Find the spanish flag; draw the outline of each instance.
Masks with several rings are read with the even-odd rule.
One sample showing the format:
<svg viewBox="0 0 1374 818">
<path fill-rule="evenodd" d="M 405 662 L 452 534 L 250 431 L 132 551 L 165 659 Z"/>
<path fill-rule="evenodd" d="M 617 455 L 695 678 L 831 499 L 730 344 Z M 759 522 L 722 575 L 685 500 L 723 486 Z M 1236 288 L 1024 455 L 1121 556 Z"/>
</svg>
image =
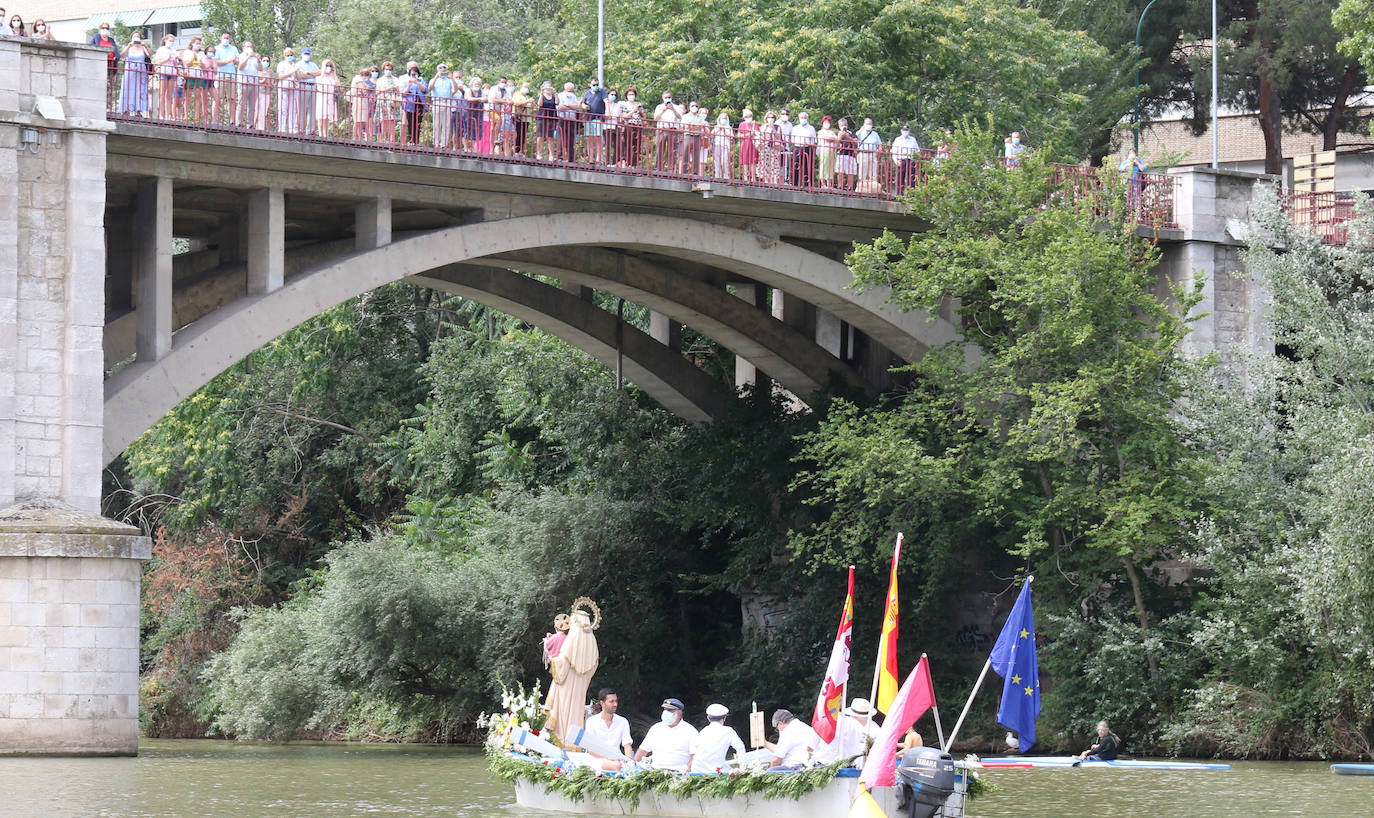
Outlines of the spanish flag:
<svg viewBox="0 0 1374 818">
<path fill-rule="evenodd" d="M 888 713 L 899 688 L 899 681 L 896 649 L 898 637 L 898 589 L 897 568 L 904 535 L 898 533 L 892 561 L 889 587 L 886 603 L 878 655 L 877 669 L 878 675 L 877 694 L 874 705 L 879 712 Z"/>
</svg>

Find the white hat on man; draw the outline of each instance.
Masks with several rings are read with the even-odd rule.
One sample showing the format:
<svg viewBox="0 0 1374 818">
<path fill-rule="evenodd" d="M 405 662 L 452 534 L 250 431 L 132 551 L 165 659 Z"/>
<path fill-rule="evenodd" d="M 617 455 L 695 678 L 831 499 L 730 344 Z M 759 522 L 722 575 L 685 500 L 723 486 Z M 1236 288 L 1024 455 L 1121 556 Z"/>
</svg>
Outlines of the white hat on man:
<svg viewBox="0 0 1374 818">
<path fill-rule="evenodd" d="M 709 718 L 721 718 L 727 716 L 729 712 L 728 708 L 722 704 L 714 703 L 707 707 L 706 714 Z"/>
<path fill-rule="evenodd" d="M 854 698 L 845 712 L 847 715 L 861 717 L 868 717 L 872 715 L 872 706 L 869 700 L 862 698 Z"/>
</svg>

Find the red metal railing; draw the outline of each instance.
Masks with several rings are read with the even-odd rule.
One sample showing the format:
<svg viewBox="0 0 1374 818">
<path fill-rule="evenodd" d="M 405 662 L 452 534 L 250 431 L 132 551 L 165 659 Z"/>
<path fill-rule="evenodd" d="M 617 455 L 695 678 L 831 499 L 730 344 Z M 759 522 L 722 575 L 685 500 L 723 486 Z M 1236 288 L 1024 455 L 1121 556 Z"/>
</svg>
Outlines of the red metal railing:
<svg viewBox="0 0 1374 818">
<path fill-rule="evenodd" d="M 641 120 L 613 117 L 597 120 L 584 113 L 571 120 L 539 108 L 539 96 L 522 106 L 509 99 L 476 100 L 430 97 L 406 92 L 407 77 L 381 78 L 374 89 L 345 76 L 335 82 L 280 80 L 274 76 L 216 75 L 214 67 L 156 66 L 128 61 L 110 75 L 109 112 L 110 119 L 288 139 L 371 147 L 410 153 L 470 156 L 516 163 L 723 184 L 784 189 L 861 198 L 895 199 L 904 190 L 922 183 L 935 159 L 930 151 L 907 153 L 884 146 L 867 147 L 859 142 L 818 139 L 806 145 L 757 125 L 719 128 L 710 124 L 674 123 L 673 127 L 655 126 L 647 102 Z M 1144 223 L 1174 227 L 1174 180 L 1165 174 L 1148 174 L 1148 181 L 1133 199 Z M 1065 191 L 1104 202 L 1107 198 L 1092 169 L 1060 166 L 1057 179 Z"/>
<path fill-rule="evenodd" d="M 1179 180 L 1168 174 L 1146 172 L 1126 181 L 1126 204 L 1137 223 L 1160 228 L 1177 228 L 1175 201 Z M 1116 199 L 1101 182 L 1098 173 L 1099 169 L 1080 165 L 1054 165 L 1052 178 L 1059 190 L 1079 201 L 1087 201 L 1093 213 L 1103 216 L 1110 215 Z"/>
<path fill-rule="evenodd" d="M 1320 193 L 1286 190 L 1281 193 L 1282 202 L 1294 225 L 1314 230 L 1326 244 L 1343 246 L 1348 242 L 1350 223 L 1355 217 L 1355 198 L 1352 192 L 1324 192 Z"/>
</svg>

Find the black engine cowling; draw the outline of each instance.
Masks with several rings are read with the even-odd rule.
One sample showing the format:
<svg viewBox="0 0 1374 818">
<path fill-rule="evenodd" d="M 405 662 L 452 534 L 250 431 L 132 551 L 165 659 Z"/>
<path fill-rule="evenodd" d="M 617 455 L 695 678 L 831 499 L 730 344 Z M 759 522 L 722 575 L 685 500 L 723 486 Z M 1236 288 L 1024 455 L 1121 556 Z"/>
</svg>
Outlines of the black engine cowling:
<svg viewBox="0 0 1374 818">
<path fill-rule="evenodd" d="M 899 786 L 898 805 L 906 818 L 930 818 L 945 802 L 955 789 L 955 770 L 953 761 L 950 755 L 932 747 L 919 747 L 906 750 L 897 768 L 897 782 Z"/>
</svg>

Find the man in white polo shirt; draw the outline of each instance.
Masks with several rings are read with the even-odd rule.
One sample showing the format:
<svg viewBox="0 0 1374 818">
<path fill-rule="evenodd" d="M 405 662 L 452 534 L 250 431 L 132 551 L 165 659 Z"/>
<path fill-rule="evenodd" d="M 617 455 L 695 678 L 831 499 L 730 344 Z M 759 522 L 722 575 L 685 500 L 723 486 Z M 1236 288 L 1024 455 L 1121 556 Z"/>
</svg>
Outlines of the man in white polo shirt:
<svg viewBox="0 0 1374 818">
<path fill-rule="evenodd" d="M 779 732 L 778 744 L 765 743 L 766 747 L 774 752 L 769 772 L 788 772 L 802 769 L 810 763 L 813 752 L 819 745 L 819 737 L 810 726 L 796 719 L 791 712 L 785 709 L 775 710 L 771 722 Z"/>
<path fill-rule="evenodd" d="M 684 704 L 677 698 L 667 698 L 662 702 L 660 722 L 651 728 L 635 754 L 635 762 L 643 761 L 647 755 L 652 755 L 650 765 L 657 769 L 667 769 L 686 772 L 690 765 L 693 740 L 697 737 L 698 731 L 683 719 Z"/>
<path fill-rule="evenodd" d="M 708 724 L 700 730 L 692 746 L 692 772 L 703 773 L 715 773 L 727 770 L 726 755 L 732 747 L 735 751 L 737 761 L 745 754 L 744 744 L 735 730 L 724 723 L 729 711 L 723 704 L 713 703 L 706 709 Z"/>
<path fill-rule="evenodd" d="M 597 746 L 608 750 L 613 747 L 619 749 L 627 758 L 633 755 L 632 741 L 628 721 L 617 714 L 618 706 L 618 695 L 612 688 L 603 688 L 598 691 L 597 697 L 601 707 L 600 713 L 585 720 L 584 725 L 585 732 Z M 593 750 L 592 754 L 603 758 L 602 768 L 609 770 L 620 770 L 622 760 Z"/>
</svg>

